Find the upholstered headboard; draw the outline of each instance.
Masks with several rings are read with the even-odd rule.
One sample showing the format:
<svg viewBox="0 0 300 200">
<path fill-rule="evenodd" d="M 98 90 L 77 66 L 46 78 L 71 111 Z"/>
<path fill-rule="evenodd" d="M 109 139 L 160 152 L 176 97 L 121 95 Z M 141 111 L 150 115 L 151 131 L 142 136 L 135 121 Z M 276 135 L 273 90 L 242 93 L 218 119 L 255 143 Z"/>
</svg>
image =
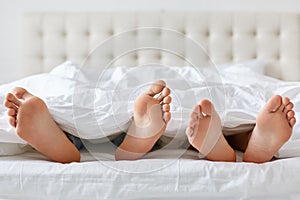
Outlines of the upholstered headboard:
<svg viewBox="0 0 300 200">
<path fill-rule="evenodd" d="M 118 55 L 118 50 L 128 46 L 139 46 L 139 43 L 156 44 L 164 42 L 166 36 L 160 33 L 147 35 L 139 34 L 142 29 L 138 29 L 123 41 L 106 46 L 104 52 L 87 57 L 92 50 L 112 36 L 128 30 L 144 27 L 159 27 L 177 32 L 199 43 L 205 50 L 208 56 L 203 56 L 199 51 L 199 58 L 201 62 L 209 64 L 209 58 L 216 64 L 235 62 L 258 58 L 267 61 L 267 74 L 285 80 L 300 80 L 300 14 L 278 13 L 226 13 L 175 11 L 149 11 L 141 12 L 129 11 L 127 12 L 68 13 L 33 13 L 24 15 L 23 50 L 23 63 L 27 74 L 39 73 L 47 71 L 66 60 L 71 60 L 80 64 L 88 57 L 87 64 L 93 67 L 104 65 Z M 121 57 L 113 64 L 130 66 L 144 64 L 148 62 L 159 63 L 166 65 L 186 65 L 185 61 L 171 54 L 157 51 L 147 52 L 137 51 L 126 56 Z M 182 57 L 188 57 L 190 52 L 195 50 L 184 44 L 177 44 L 183 49 L 180 53 Z M 179 43 L 174 36 L 174 44 Z M 192 53 L 197 55 L 197 51 Z"/>
</svg>

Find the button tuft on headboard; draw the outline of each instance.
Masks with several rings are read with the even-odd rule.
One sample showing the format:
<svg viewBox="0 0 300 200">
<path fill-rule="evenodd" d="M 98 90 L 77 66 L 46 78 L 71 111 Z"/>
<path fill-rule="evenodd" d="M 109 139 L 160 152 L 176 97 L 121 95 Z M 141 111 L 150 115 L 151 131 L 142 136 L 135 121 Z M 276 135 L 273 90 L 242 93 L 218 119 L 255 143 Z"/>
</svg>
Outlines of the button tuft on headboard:
<svg viewBox="0 0 300 200">
<path fill-rule="evenodd" d="M 113 35 L 139 28 L 138 32 L 134 32 L 122 41 L 107 45 L 97 53 L 89 55 L 91 67 L 98 67 L 107 63 L 117 56 L 119 52 L 144 45 L 149 46 L 168 47 L 176 50 L 179 54 L 197 58 L 200 63 L 211 63 L 205 54 L 211 57 L 215 64 L 221 64 L 232 61 L 239 62 L 259 57 L 268 62 L 267 74 L 276 77 L 281 77 L 287 80 L 300 80 L 300 19 L 299 14 L 287 13 L 255 13 L 227 12 L 223 13 L 215 12 L 187 11 L 148 12 L 122 11 L 123 12 L 114 11 L 110 12 L 84 13 L 31 13 L 25 16 L 24 30 L 22 34 L 23 38 L 23 62 L 26 69 L 26 75 L 43 71 L 50 70 L 62 60 L 66 59 L 65 55 L 74 62 L 82 62 L 89 50 L 93 50 Z M 171 65 L 183 65 L 184 58 L 178 58 L 161 52 L 140 54 L 140 51 L 138 55 L 124 57 L 114 65 L 122 64 L 132 66 L 139 63 L 156 62 Z M 160 30 L 148 35 L 139 29 L 149 27 L 158 27 L 179 32 L 185 35 L 198 45 L 178 41 L 178 37 L 171 37 Z M 203 48 L 203 53 L 198 51 Z"/>
</svg>

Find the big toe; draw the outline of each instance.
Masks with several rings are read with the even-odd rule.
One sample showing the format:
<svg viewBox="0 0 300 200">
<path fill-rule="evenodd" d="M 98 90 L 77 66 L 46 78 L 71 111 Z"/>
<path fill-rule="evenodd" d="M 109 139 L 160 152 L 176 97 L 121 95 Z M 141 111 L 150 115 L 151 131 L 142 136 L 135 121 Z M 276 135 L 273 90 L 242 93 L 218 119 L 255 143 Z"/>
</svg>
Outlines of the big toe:
<svg viewBox="0 0 300 200">
<path fill-rule="evenodd" d="M 204 99 L 206 100 L 202 100 L 200 103 L 201 108 L 201 112 L 205 114 L 210 116 L 210 114 L 211 116 L 214 110 L 214 107 L 212 103 L 208 100 Z"/>
<path fill-rule="evenodd" d="M 159 80 L 157 81 L 152 84 L 151 85 L 147 91 L 146 92 L 147 95 L 154 96 L 159 93 L 162 92 L 166 85 L 166 84 L 163 80 Z"/>
<path fill-rule="evenodd" d="M 280 108 L 284 106 L 282 102 L 282 97 L 280 95 L 276 95 L 272 97 L 271 97 L 267 103 L 266 104 L 264 108 L 267 112 L 277 112 L 275 111 L 282 109 Z"/>
<path fill-rule="evenodd" d="M 27 90 L 21 87 L 17 87 L 13 89 L 13 92 L 16 97 L 20 99 L 24 99 L 24 100 L 29 97 L 32 96 Z"/>
</svg>

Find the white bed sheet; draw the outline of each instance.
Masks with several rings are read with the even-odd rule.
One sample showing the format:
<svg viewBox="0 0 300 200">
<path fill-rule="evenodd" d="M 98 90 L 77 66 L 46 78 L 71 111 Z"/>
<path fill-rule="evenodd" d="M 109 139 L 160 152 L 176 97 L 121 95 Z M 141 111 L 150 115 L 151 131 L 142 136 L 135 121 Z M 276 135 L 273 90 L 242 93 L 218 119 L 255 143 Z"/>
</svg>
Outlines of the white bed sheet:
<svg viewBox="0 0 300 200">
<path fill-rule="evenodd" d="M 98 154 L 102 161 L 97 161 L 86 151 L 82 152 L 82 163 L 60 164 L 49 161 L 39 153 L 31 151 L 19 156 L 0 157 L 0 199 L 124 199 L 231 199 L 299 199 L 300 195 L 299 187 L 300 181 L 300 158 L 281 159 L 263 164 L 213 162 L 199 159 L 196 152 L 189 150 L 178 160 L 171 155 L 179 150 L 158 151 L 150 153 L 143 159 L 136 161 L 114 161 L 113 154 L 105 153 L 108 148 L 101 144 L 104 150 Z M 242 154 L 238 154 L 239 161 Z"/>
</svg>

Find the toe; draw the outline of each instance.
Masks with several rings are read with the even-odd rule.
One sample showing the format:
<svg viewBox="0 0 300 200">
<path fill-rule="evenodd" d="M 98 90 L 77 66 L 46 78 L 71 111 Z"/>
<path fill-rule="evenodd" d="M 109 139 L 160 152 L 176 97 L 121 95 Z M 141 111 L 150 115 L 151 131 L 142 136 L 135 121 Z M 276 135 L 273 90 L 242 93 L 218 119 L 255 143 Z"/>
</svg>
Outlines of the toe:
<svg viewBox="0 0 300 200">
<path fill-rule="evenodd" d="M 281 105 L 283 113 L 284 112 L 286 112 L 286 106 L 290 103 L 290 99 L 287 97 L 283 97 L 282 100 L 282 105 Z"/>
<path fill-rule="evenodd" d="M 196 105 L 193 110 L 190 114 L 190 119 L 193 120 L 198 120 L 198 118 L 203 117 L 200 115 L 202 115 L 201 111 L 201 107 L 198 105 Z"/>
<path fill-rule="evenodd" d="M 199 118 L 200 112 L 198 111 L 194 111 L 190 113 L 190 120 L 197 120 Z M 198 105 L 197 107 L 199 107 Z"/>
<path fill-rule="evenodd" d="M 201 108 L 201 112 L 203 112 L 205 114 L 210 116 L 210 114 L 211 116 L 214 109 L 213 105 L 210 101 L 205 99 L 206 100 L 202 100 L 200 103 Z"/>
<path fill-rule="evenodd" d="M 285 115 L 286 113 L 294 108 L 294 104 L 291 102 L 290 102 L 285 106 L 284 111 Z"/>
<path fill-rule="evenodd" d="M 163 118 L 166 124 L 167 123 L 170 121 L 171 117 L 171 113 L 170 112 L 166 112 L 163 114 Z"/>
<path fill-rule="evenodd" d="M 284 105 L 282 103 L 282 97 L 280 95 L 276 95 L 272 97 L 271 97 L 267 103 L 266 104 L 264 108 L 265 108 L 267 112 L 276 112 L 278 110 L 282 111 L 284 107 Z"/>
<path fill-rule="evenodd" d="M 11 108 L 9 110 L 8 108 L 7 115 L 13 117 L 16 115 L 16 110 Z"/>
<path fill-rule="evenodd" d="M 16 121 L 14 117 L 9 117 L 9 124 L 14 127 L 16 127 Z"/>
<path fill-rule="evenodd" d="M 288 97 L 284 97 L 282 100 L 283 105 L 286 106 L 290 103 L 290 99 Z"/>
<path fill-rule="evenodd" d="M 165 112 L 169 112 L 170 110 L 170 105 L 168 104 L 164 104 L 162 107 L 163 111 Z"/>
<path fill-rule="evenodd" d="M 17 106 L 13 103 L 7 100 L 4 101 L 4 106 L 7 108 L 11 108 L 17 110 Z"/>
<path fill-rule="evenodd" d="M 296 123 L 296 119 L 294 117 L 290 119 L 289 122 L 290 126 L 293 127 Z"/>
<path fill-rule="evenodd" d="M 159 101 L 161 101 L 170 94 L 170 89 L 166 87 L 162 90 L 161 94 L 157 97 L 158 102 Z"/>
<path fill-rule="evenodd" d="M 7 100 L 6 99 L 3 103 L 3 104 L 6 108 L 10 108 L 10 107 L 12 103 Z"/>
<path fill-rule="evenodd" d="M 192 128 L 196 125 L 196 121 L 198 121 L 194 119 L 190 119 L 188 127 L 189 126 L 191 128 Z"/>
<path fill-rule="evenodd" d="M 31 96 L 32 96 L 26 89 L 19 87 L 17 87 L 13 89 L 13 92 L 15 96 L 19 99 L 25 99 Z"/>
<path fill-rule="evenodd" d="M 170 104 L 172 102 L 172 98 L 169 96 L 167 96 L 163 99 L 163 103 L 166 104 Z"/>
<path fill-rule="evenodd" d="M 194 132 L 192 128 L 190 127 L 189 126 L 186 130 L 186 134 L 188 137 L 188 138 L 192 137 L 192 136 Z"/>
<path fill-rule="evenodd" d="M 287 112 L 286 116 L 289 121 L 294 117 L 295 113 L 293 110 L 291 110 Z"/>
<path fill-rule="evenodd" d="M 161 91 L 165 88 L 166 84 L 164 81 L 160 80 L 157 81 L 151 85 L 147 91 L 146 90 L 146 94 L 152 96 L 152 97 L 161 92 L 163 92 Z"/>
<path fill-rule="evenodd" d="M 13 103 L 14 104 L 19 107 L 21 104 L 21 103 L 12 93 L 8 93 L 6 96 L 6 100 Z"/>
</svg>

